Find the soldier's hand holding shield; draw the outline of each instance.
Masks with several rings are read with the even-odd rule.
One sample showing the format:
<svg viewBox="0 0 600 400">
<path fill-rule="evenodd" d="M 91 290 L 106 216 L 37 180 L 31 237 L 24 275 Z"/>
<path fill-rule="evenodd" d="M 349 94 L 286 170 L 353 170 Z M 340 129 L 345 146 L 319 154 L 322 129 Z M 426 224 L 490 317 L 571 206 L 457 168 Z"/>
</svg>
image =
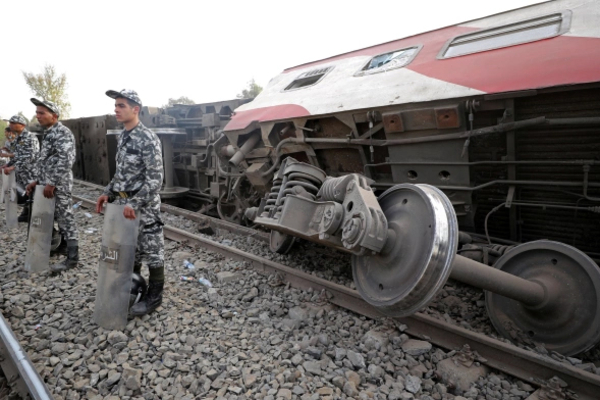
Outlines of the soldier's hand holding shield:
<svg viewBox="0 0 600 400">
<path fill-rule="evenodd" d="M 109 197 L 105 195 L 101 195 L 97 200 L 96 207 L 96 211 L 97 213 L 101 213 L 105 203 L 107 203 L 109 199 Z"/>
<path fill-rule="evenodd" d="M 135 210 L 129 206 L 125 206 L 123 213 L 123 215 L 126 219 L 133 220 L 136 218 Z"/>
<path fill-rule="evenodd" d="M 37 184 L 37 182 L 30 182 L 26 187 L 26 193 L 29 197 L 30 196 L 32 192 L 35 188 Z"/>
</svg>

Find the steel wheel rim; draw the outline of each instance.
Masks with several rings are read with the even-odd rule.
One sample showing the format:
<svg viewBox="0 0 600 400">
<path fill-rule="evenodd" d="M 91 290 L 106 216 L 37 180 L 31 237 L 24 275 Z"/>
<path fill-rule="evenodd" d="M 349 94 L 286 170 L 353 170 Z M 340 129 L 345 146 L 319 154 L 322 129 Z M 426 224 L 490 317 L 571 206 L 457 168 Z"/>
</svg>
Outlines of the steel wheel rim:
<svg viewBox="0 0 600 400">
<path fill-rule="evenodd" d="M 388 219 L 388 227 L 396 232 L 396 241 L 392 250 L 386 255 L 352 256 L 352 265 L 354 281 L 358 291 L 366 301 L 387 315 L 398 317 L 412 314 L 427 304 L 445 284 L 449 276 L 457 247 L 458 239 L 458 224 L 450 200 L 438 189 L 429 185 L 400 184 L 393 187 L 382 194 L 378 199 L 384 213 Z"/>
</svg>

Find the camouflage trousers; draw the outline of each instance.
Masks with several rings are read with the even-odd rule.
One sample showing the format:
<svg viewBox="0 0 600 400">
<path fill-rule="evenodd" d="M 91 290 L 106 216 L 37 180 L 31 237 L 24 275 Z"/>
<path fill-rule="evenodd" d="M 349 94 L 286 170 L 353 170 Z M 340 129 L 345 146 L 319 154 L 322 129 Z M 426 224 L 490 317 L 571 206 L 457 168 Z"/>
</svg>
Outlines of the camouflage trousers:
<svg viewBox="0 0 600 400">
<path fill-rule="evenodd" d="M 15 180 L 20 187 L 24 190 L 30 182 L 35 180 L 30 173 L 19 173 L 19 171 L 16 171 L 15 178 Z"/>
<path fill-rule="evenodd" d="M 23 188 L 27 188 L 26 187 L 30 181 L 30 180 L 18 173 L 20 172 L 16 171 L 15 179 L 17 184 Z"/>
<path fill-rule="evenodd" d="M 72 203 L 72 199 L 70 191 L 62 190 L 56 187 L 55 194 L 55 213 L 54 218 L 58 223 L 59 229 L 62 235 L 67 241 L 72 240 L 78 240 L 78 232 L 73 212 Z"/>
<path fill-rule="evenodd" d="M 153 199 L 142 208 L 136 212 L 136 217 L 140 218 L 140 222 L 135 260 L 134 269 L 139 271 L 144 260 L 149 268 L 163 268 L 164 264 L 164 246 L 163 223 L 160 214 L 160 198 L 157 194 Z M 112 203 L 122 205 L 127 204 L 127 199 L 117 197 Z"/>
<path fill-rule="evenodd" d="M 24 190 L 26 187 L 30 182 L 35 180 L 33 174 L 29 171 L 21 171 L 15 170 L 16 174 L 15 176 L 16 182 L 19 186 L 20 185 Z"/>
</svg>

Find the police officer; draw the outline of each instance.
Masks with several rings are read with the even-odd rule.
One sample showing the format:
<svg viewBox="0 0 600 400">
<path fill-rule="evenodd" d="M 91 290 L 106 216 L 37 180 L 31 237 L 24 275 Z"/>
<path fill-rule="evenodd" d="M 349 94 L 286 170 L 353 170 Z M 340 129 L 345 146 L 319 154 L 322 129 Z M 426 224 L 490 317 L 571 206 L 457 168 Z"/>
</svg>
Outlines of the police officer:
<svg viewBox="0 0 600 400">
<path fill-rule="evenodd" d="M 106 92 L 107 96 L 115 99 L 116 120 L 124 124 L 124 129 L 120 134 L 118 139 L 116 161 L 116 171 L 113 178 L 97 201 L 96 209 L 99 213 L 106 202 L 112 202 L 126 206 L 123 213 L 124 217 L 128 219 L 140 218 L 139 232 L 133 272 L 140 273 L 144 259 L 149 267 L 149 283 L 147 293 L 140 301 L 131 307 L 130 313 L 135 316 L 145 315 L 153 311 L 161 304 L 164 285 L 164 247 L 163 222 L 160 213 L 161 200 L 159 193 L 163 180 L 163 164 L 161 144 L 157 135 L 142 124 L 139 119 L 142 103 L 137 93 L 132 90 L 123 89 L 119 92 L 112 90 Z"/>
<path fill-rule="evenodd" d="M 5 158 L 10 158 L 14 157 L 14 134 L 11 130 L 9 126 L 8 125 L 5 129 L 4 133 L 6 140 L 4 145 L 0 150 L 0 157 Z"/>
<path fill-rule="evenodd" d="M 55 218 L 58 222 L 59 228 L 63 236 L 67 241 L 67 258 L 58 264 L 51 265 L 50 269 L 55 273 L 78 267 L 78 233 L 72 208 L 72 200 L 71 196 L 73 181 L 72 167 L 75 161 L 76 152 L 74 136 L 70 130 L 58 121 L 59 109 L 55 103 L 49 101 L 32 98 L 32 102 L 36 107 L 36 116 L 40 125 L 45 129 L 41 149 L 34 170 L 34 179 L 27 187 L 27 193 L 30 194 L 37 184 L 45 185 L 43 195 L 47 198 L 56 198 L 55 207 Z"/>
<path fill-rule="evenodd" d="M 26 119 L 20 115 L 14 115 L 9 121 L 11 131 L 14 132 L 16 136 L 14 148 L 14 156 L 3 168 L 4 173 L 8 175 L 12 171 L 16 169 L 16 182 L 24 188 L 30 182 L 34 180 L 34 169 L 37 155 L 39 151 L 39 143 L 35 135 L 27 131 L 26 127 L 27 123 Z M 21 214 L 18 218 L 18 222 L 27 222 L 29 211 L 29 203 L 25 203 Z M 26 194 L 23 200 L 23 202 L 27 200 Z"/>
</svg>

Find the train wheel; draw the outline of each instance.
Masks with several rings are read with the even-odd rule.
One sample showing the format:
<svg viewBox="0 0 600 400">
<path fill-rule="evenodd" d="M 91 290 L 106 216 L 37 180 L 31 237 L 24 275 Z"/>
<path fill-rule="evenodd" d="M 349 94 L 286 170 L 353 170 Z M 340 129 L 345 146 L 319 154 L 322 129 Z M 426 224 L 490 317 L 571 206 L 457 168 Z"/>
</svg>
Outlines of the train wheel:
<svg viewBox="0 0 600 400">
<path fill-rule="evenodd" d="M 241 207 L 235 199 L 231 202 L 228 203 L 223 200 L 227 197 L 225 192 L 219 199 L 217 203 L 217 211 L 220 218 L 227 221 L 241 225 L 242 219 Z"/>
<path fill-rule="evenodd" d="M 499 333 L 508 338 L 515 338 L 520 335 L 533 341 L 544 344 L 547 349 L 566 355 L 573 355 L 588 350 L 600 341 L 600 269 L 588 256 L 575 248 L 562 243 L 545 240 L 540 240 L 519 245 L 506 253 L 495 263 L 494 267 L 522 278 L 540 283 L 549 294 L 547 303 L 534 307 L 528 307 L 517 301 L 486 291 L 486 308 L 493 325 Z"/>
<path fill-rule="evenodd" d="M 403 316 L 412 314 L 427 304 L 444 285 L 450 273 L 453 259 L 457 249 L 458 225 L 451 201 L 437 188 L 427 185 L 400 184 L 389 189 L 377 199 L 388 221 L 388 242 L 381 253 L 374 255 L 352 257 L 352 265 L 354 281 L 358 291 L 366 301 L 388 315 L 395 316 Z"/>
<path fill-rule="evenodd" d="M 293 236 L 281 233 L 277 231 L 272 230 L 270 234 L 270 250 L 277 253 L 282 254 L 286 254 L 290 251 L 294 244 L 296 238 Z"/>
</svg>

